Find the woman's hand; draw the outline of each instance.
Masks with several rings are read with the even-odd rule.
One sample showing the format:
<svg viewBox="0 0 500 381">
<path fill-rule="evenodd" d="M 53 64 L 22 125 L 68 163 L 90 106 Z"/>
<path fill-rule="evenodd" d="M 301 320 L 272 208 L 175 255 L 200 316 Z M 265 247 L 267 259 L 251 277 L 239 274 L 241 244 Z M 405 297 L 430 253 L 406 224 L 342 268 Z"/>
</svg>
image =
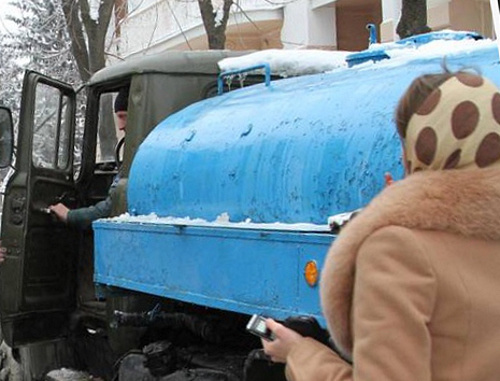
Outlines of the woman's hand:
<svg viewBox="0 0 500 381">
<path fill-rule="evenodd" d="M 277 362 L 285 363 L 288 355 L 293 347 L 304 337 L 272 319 L 266 319 L 266 325 L 273 333 L 276 338 L 272 341 L 261 339 L 264 351 L 269 357 L 270 355 L 272 361 Z"/>
</svg>

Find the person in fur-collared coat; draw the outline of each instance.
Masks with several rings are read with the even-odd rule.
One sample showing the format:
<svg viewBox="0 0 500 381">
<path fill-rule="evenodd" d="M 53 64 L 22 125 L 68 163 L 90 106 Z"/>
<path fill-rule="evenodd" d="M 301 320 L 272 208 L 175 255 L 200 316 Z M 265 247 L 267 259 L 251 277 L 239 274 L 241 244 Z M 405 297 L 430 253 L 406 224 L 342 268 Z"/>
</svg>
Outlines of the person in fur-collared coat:
<svg viewBox="0 0 500 381">
<path fill-rule="evenodd" d="M 495 85 L 481 76 L 460 72 L 422 76 L 415 80 L 400 101 L 396 114 L 397 127 L 402 140 L 407 177 L 388 187 L 343 229 L 329 251 L 322 274 L 320 292 L 323 311 L 331 335 L 344 357 L 352 361 L 352 365 L 329 348 L 309 338 L 305 338 L 269 318 L 267 324 L 277 338 L 272 342 L 263 341 L 264 350 L 275 361 L 286 362 L 286 378 L 291 381 L 436 381 L 440 380 L 495 381 L 500 378 L 500 94 Z"/>
</svg>

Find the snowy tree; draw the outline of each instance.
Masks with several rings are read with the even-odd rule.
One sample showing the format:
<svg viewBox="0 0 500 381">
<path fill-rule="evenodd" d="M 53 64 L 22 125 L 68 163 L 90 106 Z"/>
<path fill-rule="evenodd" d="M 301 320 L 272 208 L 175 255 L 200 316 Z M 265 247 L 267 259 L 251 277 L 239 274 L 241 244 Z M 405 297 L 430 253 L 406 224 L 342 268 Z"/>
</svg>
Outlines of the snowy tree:
<svg viewBox="0 0 500 381">
<path fill-rule="evenodd" d="M 397 27 L 396 31 L 401 39 L 415 35 L 429 32 L 432 30 L 427 25 L 427 0 L 403 0 L 402 5 L 402 14 Z"/>
<path fill-rule="evenodd" d="M 66 29 L 61 7 L 50 0 L 13 0 L 9 3 L 15 11 L 5 17 L 16 25 L 11 31 L 0 36 L 0 48 L 2 52 L 0 56 L 0 74 L 2 78 L 10 78 L 0 82 L 0 102 L 11 108 L 16 118 L 19 110 L 23 75 L 25 69 L 31 69 L 70 83 L 79 83 L 80 79 L 70 49 L 70 41 Z"/>
<path fill-rule="evenodd" d="M 71 48 L 71 44 L 61 3 L 48 0 L 13 0 L 9 3 L 14 10 L 7 18 L 17 27 L 0 37 L 0 45 L 2 53 L 0 57 L 0 75 L 11 80 L 0 82 L 0 101 L 12 109 L 15 121 L 18 120 L 18 114 L 20 105 L 24 71 L 26 69 L 34 70 L 68 83 L 77 86 L 82 82 Z M 83 125 L 84 99 L 79 98 L 76 138 L 79 143 L 83 134 Z M 50 155 L 50 146 L 47 136 L 43 135 L 37 142 L 40 147 L 35 151 L 42 156 L 35 159 L 41 159 L 45 154 Z M 50 99 L 37 99 L 37 103 L 50 104 Z M 47 113 L 47 109 L 37 108 L 37 112 L 42 110 Z"/>
<path fill-rule="evenodd" d="M 11 0 L 10 3 L 17 11 L 7 17 L 16 24 L 19 30 L 12 36 L 15 42 L 14 48 L 23 51 L 30 61 L 30 66 L 51 69 L 45 73 L 68 82 L 75 83 L 75 67 L 79 73 L 80 81 L 86 82 L 93 73 L 105 66 L 105 41 L 115 1 L 111 0 Z"/>
<path fill-rule="evenodd" d="M 8 3 L 15 11 L 5 17 L 17 26 L 9 33 L 2 36 L 0 44 L 2 51 L 1 67 L 2 77 L 12 80 L 0 82 L 0 98 L 13 110 L 16 117 L 19 109 L 24 69 L 31 69 L 66 82 L 78 85 L 81 81 L 70 47 L 70 40 L 66 29 L 66 25 L 60 4 L 49 0 L 12 0 Z"/>
<path fill-rule="evenodd" d="M 5 34 L 0 34 L 0 47 L 1 51 L 0 58 L 0 78 L 3 78 L 0 82 L 0 104 L 9 107 L 17 114 L 22 86 L 23 69 L 21 65 L 22 58 L 17 51 L 13 50 L 10 45 L 11 41 L 9 36 Z"/>
<path fill-rule="evenodd" d="M 105 42 L 115 0 L 11 0 L 10 4 L 17 10 L 7 18 L 17 25 L 16 32 L 6 40 L 10 42 L 1 43 L 3 52 L 8 51 L 14 55 L 12 70 L 22 72 L 24 68 L 32 69 L 76 86 L 88 80 L 92 74 L 105 66 Z M 0 88 L 0 94 L 3 99 L 15 99 L 14 108 L 19 104 L 20 91 L 13 95 L 5 96 Z M 113 140 L 116 136 L 107 137 L 104 130 L 99 132 L 102 145 L 109 140 L 113 147 Z M 82 134 L 82 130 L 77 130 L 77 140 Z M 17 75 L 19 86 L 18 91 L 22 82 Z M 123 5 L 123 1 L 116 0 L 117 4 Z M 111 115 L 112 111 L 110 107 L 107 113 Z M 82 109 L 79 104 L 78 110 Z"/>
<path fill-rule="evenodd" d="M 226 40 L 226 29 L 229 17 L 230 8 L 233 4 L 233 0 L 198 0 L 198 2 L 205 30 L 207 34 L 209 49 L 224 49 Z"/>
<path fill-rule="evenodd" d="M 17 11 L 6 17 L 17 25 L 16 31 L 10 35 L 10 41 L 6 42 L 3 48 L 12 50 L 24 67 L 29 68 L 71 83 L 79 82 L 78 73 L 70 49 L 70 42 L 60 4 L 49 0 L 11 0 L 10 5 Z"/>
<path fill-rule="evenodd" d="M 23 78 L 23 70 L 19 61 L 20 59 L 17 53 L 11 49 L 5 47 L 6 42 L 9 40 L 9 36 L 5 34 L 0 34 L 0 50 L 1 48 L 0 59 L 0 81 L 0 105 L 9 107 L 12 111 L 14 116 L 14 120 L 17 120 L 17 116 L 19 113 L 19 108 Z M 1 183 L 8 173 L 10 169 L 0 169 L 0 190 L 1 188 Z M 0 353 L 5 353 L 0 348 Z"/>
<path fill-rule="evenodd" d="M 57 0 L 62 6 L 63 11 L 71 41 L 71 50 L 76 61 L 81 78 L 84 82 L 88 81 L 92 74 L 105 67 L 105 47 L 106 39 L 111 18 L 116 4 L 115 15 L 118 19 L 122 17 L 126 14 L 126 2 L 122 0 Z M 105 152 L 116 143 L 116 135 L 111 123 L 107 124 L 108 128 L 99 129 L 100 147 L 101 151 Z M 102 115 L 110 116 L 112 113 L 111 103 L 106 108 L 101 110 Z"/>
</svg>

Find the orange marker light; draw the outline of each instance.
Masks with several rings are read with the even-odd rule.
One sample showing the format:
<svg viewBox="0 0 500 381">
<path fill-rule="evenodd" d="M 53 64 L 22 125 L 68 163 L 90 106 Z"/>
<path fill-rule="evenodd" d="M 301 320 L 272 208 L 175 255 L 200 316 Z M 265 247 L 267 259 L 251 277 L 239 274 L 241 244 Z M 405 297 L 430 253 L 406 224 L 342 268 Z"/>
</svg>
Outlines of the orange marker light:
<svg viewBox="0 0 500 381">
<path fill-rule="evenodd" d="M 387 186 L 392 185 L 394 181 L 391 174 L 388 172 L 387 171 L 384 175 L 385 181 L 385 185 Z"/>
<path fill-rule="evenodd" d="M 316 285 L 318 281 L 319 272 L 317 266 L 316 261 L 308 261 L 305 266 L 304 271 L 304 276 L 306 281 L 308 285 L 312 287 L 316 286 Z"/>
</svg>

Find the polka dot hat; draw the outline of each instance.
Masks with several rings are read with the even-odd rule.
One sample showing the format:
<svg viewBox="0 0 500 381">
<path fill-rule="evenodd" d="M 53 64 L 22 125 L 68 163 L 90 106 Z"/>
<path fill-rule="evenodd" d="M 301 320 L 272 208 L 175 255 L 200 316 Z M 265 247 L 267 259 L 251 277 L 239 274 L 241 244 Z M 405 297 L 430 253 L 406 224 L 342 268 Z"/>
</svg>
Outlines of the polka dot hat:
<svg viewBox="0 0 500 381">
<path fill-rule="evenodd" d="M 406 137 L 404 144 L 406 155 L 408 172 L 412 173 L 421 170 L 432 169 L 432 170 L 460 168 L 486 167 L 494 165 L 500 165 L 500 92 L 494 84 L 485 78 L 480 76 L 461 72 L 447 80 L 429 95 L 409 121 Z"/>
</svg>

